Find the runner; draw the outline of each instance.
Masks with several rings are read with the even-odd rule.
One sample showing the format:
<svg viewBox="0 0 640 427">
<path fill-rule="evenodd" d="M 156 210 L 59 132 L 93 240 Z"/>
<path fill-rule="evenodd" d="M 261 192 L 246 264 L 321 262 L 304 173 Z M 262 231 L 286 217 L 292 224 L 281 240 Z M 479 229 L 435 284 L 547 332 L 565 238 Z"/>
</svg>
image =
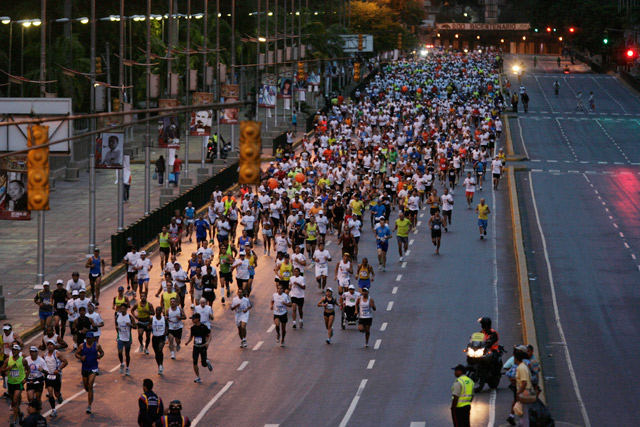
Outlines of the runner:
<svg viewBox="0 0 640 427">
<path fill-rule="evenodd" d="M 56 342 L 53 340 L 49 340 L 46 347 L 46 351 L 44 355 L 46 377 L 45 378 L 45 384 L 48 394 L 48 400 L 52 410 L 51 414 L 51 418 L 57 417 L 56 402 L 60 404 L 64 401 L 61 393 L 62 377 L 62 370 L 68 365 L 68 361 L 63 353 L 58 352 L 56 348 Z"/>
<path fill-rule="evenodd" d="M 236 280 L 238 289 L 242 289 L 246 292 L 250 292 L 249 291 L 248 283 L 250 279 L 250 262 L 246 255 L 246 251 L 242 250 L 239 253 L 239 259 L 236 259 L 231 266 L 231 271 L 236 270 Z"/>
<path fill-rule="evenodd" d="M 491 212 L 488 205 L 485 204 L 485 199 L 481 197 L 480 204 L 477 205 L 475 210 L 478 215 L 478 227 L 480 234 L 480 238 L 483 239 L 487 234 L 488 220 L 488 216 Z"/>
<path fill-rule="evenodd" d="M 99 306 L 100 289 L 101 283 L 101 279 L 102 273 L 106 267 L 105 261 L 100 257 L 100 248 L 95 248 L 93 256 L 88 258 L 85 266 L 90 269 L 89 272 L 89 277 L 92 294 L 92 302 L 97 306 Z"/>
<path fill-rule="evenodd" d="M 369 288 L 373 282 L 375 277 L 375 273 L 372 267 L 368 262 L 368 258 L 364 257 L 361 263 L 357 268 L 356 275 L 358 279 L 358 286 L 361 291 L 364 288 Z"/>
<path fill-rule="evenodd" d="M 140 251 L 140 258 L 136 259 L 133 263 L 133 269 L 136 270 L 140 292 L 147 294 L 150 276 L 150 272 L 153 267 L 150 259 L 146 255 L 146 251 Z M 136 295 L 135 288 L 134 290 L 134 296 Z"/>
<path fill-rule="evenodd" d="M 132 334 L 131 330 L 138 328 L 135 319 L 127 312 L 128 306 L 126 305 L 121 305 L 115 315 L 114 320 L 117 333 L 117 346 L 118 358 L 120 362 L 120 374 L 130 375 L 130 353 L 132 342 Z M 125 354 L 125 361 L 123 358 L 123 350 Z M 124 361 L 125 362 L 126 360 L 126 369 Z"/>
<path fill-rule="evenodd" d="M 206 265 L 206 273 L 202 275 L 202 280 L 203 290 L 202 295 L 211 307 L 216 298 L 215 293 L 216 288 L 217 290 L 217 272 L 215 268 L 210 265 Z"/>
<path fill-rule="evenodd" d="M 129 301 L 128 297 L 124 294 L 124 288 L 123 286 L 119 286 L 117 290 L 117 294 L 114 298 L 113 301 L 112 308 L 115 312 L 120 305 L 129 305 Z"/>
<path fill-rule="evenodd" d="M 235 320 L 241 342 L 240 347 L 245 349 L 247 346 L 246 336 L 247 332 L 247 326 L 249 318 L 249 311 L 253 306 L 249 298 L 245 296 L 243 290 L 239 288 L 237 291 L 237 296 L 233 300 L 231 304 L 231 310 L 235 312 Z"/>
<path fill-rule="evenodd" d="M 353 268 L 352 264 L 350 260 L 350 254 L 345 252 L 342 259 L 336 265 L 335 271 L 334 278 L 338 285 L 338 292 L 340 296 L 350 283 L 350 275 L 353 274 Z"/>
<path fill-rule="evenodd" d="M 27 394 L 27 398 L 30 403 L 34 399 L 41 404 L 42 393 L 44 388 L 46 364 L 44 359 L 39 356 L 37 346 L 31 346 L 29 350 L 30 355 L 25 358 L 29 367 L 29 371 L 26 384 Z"/>
<path fill-rule="evenodd" d="M 218 266 L 220 273 L 220 287 L 221 301 L 224 306 L 225 302 L 225 287 L 226 289 L 226 293 L 227 299 L 230 295 L 230 288 L 233 278 L 231 268 L 234 262 L 234 260 L 232 252 L 227 244 L 221 244 L 220 246 Z"/>
<path fill-rule="evenodd" d="M 155 310 L 155 315 L 151 318 L 152 334 L 152 347 L 154 351 L 155 358 L 158 368 L 158 374 L 163 375 L 163 363 L 164 357 L 163 350 L 165 343 L 168 338 L 168 323 L 166 318 L 163 314 L 162 307 L 157 306 Z"/>
<path fill-rule="evenodd" d="M 86 341 L 80 345 L 74 356 L 82 362 L 81 372 L 83 381 L 84 390 L 87 392 L 88 404 L 86 411 L 87 415 L 92 413 L 92 405 L 94 398 L 94 390 L 93 390 L 95 378 L 98 374 L 99 370 L 99 360 L 104 356 L 104 352 L 101 346 L 94 341 L 93 333 L 89 332 L 86 336 Z"/>
<path fill-rule="evenodd" d="M 278 285 L 282 287 L 283 291 L 287 294 L 289 294 L 290 287 L 289 284 L 290 280 L 293 270 L 293 265 L 290 261 L 290 257 L 288 253 L 286 253 L 283 258 L 282 263 L 276 265 L 275 271 L 278 278 Z"/>
<path fill-rule="evenodd" d="M 34 298 L 34 303 L 39 307 L 38 311 L 40 323 L 40 328 L 45 330 L 45 325 L 52 323 L 53 319 L 54 310 L 53 301 L 53 293 L 50 289 L 50 285 L 48 281 L 44 281 L 42 285 L 43 285 L 43 290 L 39 291 Z"/>
<path fill-rule="evenodd" d="M 199 372 L 198 359 L 200 359 L 202 367 L 207 367 L 211 372 L 213 369 L 212 365 L 207 357 L 207 351 L 211 337 L 210 330 L 208 327 L 201 323 L 201 318 L 199 313 L 194 313 L 191 319 L 193 320 L 193 324 L 190 330 L 190 337 L 185 343 L 186 347 L 193 339 L 194 345 L 192 353 L 194 374 L 196 374 L 195 383 L 202 383 Z"/>
<path fill-rule="evenodd" d="M 468 205 L 468 209 L 470 209 L 473 202 L 473 199 L 476 187 L 476 182 L 475 178 L 471 174 L 471 172 L 467 172 L 467 177 L 462 184 L 465 186 L 465 192 L 466 198 Z"/>
<path fill-rule="evenodd" d="M 276 343 L 279 343 L 281 347 L 284 347 L 284 343 L 286 334 L 286 324 L 288 320 L 287 312 L 288 313 L 287 307 L 293 306 L 289 297 L 285 292 L 282 285 L 278 283 L 277 288 L 277 292 L 272 295 L 270 308 L 274 313 L 274 322 L 277 336 Z"/>
<path fill-rule="evenodd" d="M 64 341 L 64 337 L 66 330 L 66 325 L 68 318 L 68 313 L 66 310 L 66 306 L 69 299 L 68 293 L 64 287 L 64 284 L 62 280 L 58 279 L 56 283 L 56 288 L 53 292 L 52 298 L 54 303 L 55 310 L 54 315 L 55 332 L 60 336 L 60 339 Z"/>
<path fill-rule="evenodd" d="M 379 217 L 379 223 L 375 226 L 376 241 L 378 260 L 379 265 L 378 269 L 382 271 L 386 271 L 386 262 L 388 247 L 388 241 L 392 236 L 391 232 L 389 228 L 386 224 L 386 221 L 384 217 Z M 399 247 L 402 242 L 399 241 Z"/>
<path fill-rule="evenodd" d="M 316 217 L 313 215 L 311 215 L 308 222 L 305 227 L 306 245 L 306 250 L 308 254 L 312 254 L 315 252 L 317 240 L 318 240 L 319 226 L 316 221 Z M 313 265 L 313 259 L 311 263 Z"/>
<path fill-rule="evenodd" d="M 191 201 L 189 201 L 186 207 L 183 212 L 183 215 L 185 219 L 186 229 L 186 233 L 189 239 L 189 242 L 192 242 L 192 237 L 193 228 L 195 217 L 195 209 Z"/>
<path fill-rule="evenodd" d="M 184 326 L 182 320 L 186 320 L 186 316 L 183 310 L 178 304 L 177 298 L 170 298 L 170 306 L 166 314 L 168 322 L 169 332 L 168 340 L 169 342 L 169 348 L 171 352 L 171 359 L 176 359 L 175 352 L 180 352 L 180 343 L 182 338 L 183 326 Z"/>
<path fill-rule="evenodd" d="M 207 243 L 207 233 L 211 239 L 213 239 L 213 236 L 211 232 L 212 225 L 204 218 L 204 214 L 200 213 L 197 220 L 194 221 L 193 226 L 196 231 L 196 235 L 197 247 L 199 250 L 202 245 Z"/>
<path fill-rule="evenodd" d="M 444 227 L 446 233 L 448 231 L 448 225 L 451 225 L 452 212 L 454 203 L 453 196 L 449 193 L 449 189 L 445 188 L 442 196 L 440 196 L 440 203 L 441 201 L 443 219 L 444 219 L 446 223 Z"/>
<path fill-rule="evenodd" d="M 123 262 L 127 267 L 127 294 L 132 290 L 132 295 L 136 297 L 137 284 L 137 271 L 135 268 L 135 262 L 140 258 L 140 254 L 137 251 L 137 247 L 133 244 L 130 251 L 124 256 Z M 67 288 L 69 288 L 69 284 L 67 284 Z"/>
<path fill-rule="evenodd" d="M 432 243 L 436 248 L 436 254 L 439 254 L 440 245 L 441 241 L 442 227 L 446 228 L 447 223 L 446 221 L 446 217 L 441 217 L 439 211 L 436 211 L 429 220 L 428 225 L 431 232 Z"/>
<path fill-rule="evenodd" d="M 349 321 L 349 324 L 355 324 L 350 321 L 356 318 L 356 303 L 360 293 L 355 291 L 355 286 L 351 284 L 348 289 L 348 292 L 343 293 L 340 297 L 340 306 L 346 316 L 345 321 Z"/>
<path fill-rule="evenodd" d="M 315 263 L 315 277 L 318 284 L 318 288 L 324 291 L 327 282 L 328 270 L 328 264 L 332 259 L 329 251 L 325 249 L 324 242 L 318 243 L 318 248 L 314 251 L 313 255 L 313 259 Z"/>
<path fill-rule="evenodd" d="M 10 422 L 12 426 L 18 426 L 18 422 L 20 417 L 20 406 L 22 399 L 22 392 L 25 388 L 27 373 L 30 369 L 26 359 L 22 357 L 21 352 L 22 346 L 16 342 L 9 343 L 11 354 L 5 357 L 4 363 L 1 370 L 3 376 L 7 377 L 7 391 L 11 401 L 12 415 Z"/>
<path fill-rule="evenodd" d="M 102 317 L 95 309 L 95 305 L 91 303 L 88 306 L 88 313 L 85 315 L 90 319 L 92 327 L 91 328 L 91 332 L 93 332 L 95 342 L 98 342 L 101 335 L 101 328 L 104 327 L 104 321 Z"/>
<path fill-rule="evenodd" d="M 493 177 L 493 186 L 494 190 L 497 190 L 501 175 L 502 175 L 503 171 L 503 165 L 497 154 L 491 164 Z"/>
<path fill-rule="evenodd" d="M 398 245 L 399 262 L 404 262 L 403 253 L 403 248 L 405 254 L 408 249 L 408 237 L 411 226 L 411 222 L 409 219 L 405 218 L 404 213 L 400 210 L 398 220 L 397 218 L 395 222 L 395 226 L 393 231 L 397 231 L 396 237 Z"/>
<path fill-rule="evenodd" d="M 326 340 L 327 344 L 331 344 L 331 340 L 333 335 L 333 324 L 335 317 L 335 306 L 338 305 L 338 301 L 333 297 L 333 293 L 332 288 L 328 287 L 325 296 L 321 299 L 317 305 L 319 307 L 323 307 L 324 313 L 324 321 L 327 332 L 328 337 Z"/>
<path fill-rule="evenodd" d="M 155 313 L 152 304 L 147 301 L 147 294 L 142 292 L 140 293 L 140 302 L 135 304 L 131 308 L 131 312 L 135 319 L 137 324 L 138 335 L 138 339 L 140 346 L 138 352 L 141 353 L 150 354 L 148 349 L 151 339 L 151 317 Z M 144 343 L 143 342 L 143 336 L 145 336 Z"/>
<path fill-rule="evenodd" d="M 292 325 L 293 329 L 297 329 L 296 316 L 296 311 L 299 315 L 300 321 L 300 328 L 303 329 L 303 311 L 305 292 L 306 287 L 304 277 L 300 274 L 301 272 L 299 267 L 295 267 L 293 271 L 293 275 L 290 279 L 289 283 L 291 287 L 289 295 L 292 303 L 292 315 L 293 323 Z"/>
<path fill-rule="evenodd" d="M 369 289 L 364 288 L 362 294 L 358 298 L 356 304 L 356 314 L 359 319 L 359 331 L 365 334 L 365 347 L 369 347 L 370 330 L 372 323 L 372 311 L 377 310 L 373 299 L 369 297 Z"/>
<path fill-rule="evenodd" d="M 171 252 L 170 235 L 168 231 L 166 226 L 163 226 L 161 232 L 158 236 L 159 247 L 161 270 L 164 271 Z"/>
</svg>

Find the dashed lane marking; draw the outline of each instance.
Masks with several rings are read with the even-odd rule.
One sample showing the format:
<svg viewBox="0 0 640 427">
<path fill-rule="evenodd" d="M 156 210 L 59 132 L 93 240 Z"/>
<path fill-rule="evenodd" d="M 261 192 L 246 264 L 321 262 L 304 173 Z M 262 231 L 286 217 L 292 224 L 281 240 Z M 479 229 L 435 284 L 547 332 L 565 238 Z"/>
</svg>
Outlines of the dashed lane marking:
<svg viewBox="0 0 640 427">
<path fill-rule="evenodd" d="M 255 347 L 251 350 L 256 351 L 264 344 L 264 341 L 260 341 L 254 346 Z"/>
<path fill-rule="evenodd" d="M 387 327 L 388 323 L 386 322 L 384 322 L 381 324 L 380 331 L 385 331 Z"/>
<path fill-rule="evenodd" d="M 268 328 L 267 333 L 271 333 L 275 328 L 275 324 L 273 324 Z"/>
<path fill-rule="evenodd" d="M 394 304 L 394 302 L 393 301 L 389 301 L 387 307 L 387 311 L 391 311 Z"/>
<path fill-rule="evenodd" d="M 397 278 L 396 276 L 396 280 L 397 282 L 401 281 L 402 277 L 402 274 L 398 274 Z"/>
<path fill-rule="evenodd" d="M 348 409 L 339 426 L 340 427 L 346 427 L 350 419 L 354 412 L 363 391 L 367 383 L 368 379 L 363 379 L 360 384 L 356 393 Z"/>
<path fill-rule="evenodd" d="M 396 294 L 398 290 L 398 289 L 397 285 L 396 287 L 393 287 L 392 292 L 392 294 Z"/>
<path fill-rule="evenodd" d="M 374 345 L 374 349 L 379 349 L 382 341 L 381 339 L 377 339 Z"/>
<path fill-rule="evenodd" d="M 237 369 L 237 371 L 241 371 L 245 369 L 249 362 L 248 361 L 244 361 Z"/>
<path fill-rule="evenodd" d="M 422 422 L 414 421 L 410 423 L 410 427 L 424 427 L 426 426 L 426 422 Z"/>
<path fill-rule="evenodd" d="M 371 359 L 368 364 L 367 367 L 368 371 L 369 370 L 373 368 L 375 363 L 375 359 Z"/>
<path fill-rule="evenodd" d="M 412 239 L 409 241 L 409 245 L 413 245 L 414 243 L 414 239 Z"/>
<path fill-rule="evenodd" d="M 405 254 L 407 256 L 410 254 L 411 250 L 410 249 L 406 251 Z"/>
<path fill-rule="evenodd" d="M 406 268 L 407 262 L 402 262 L 401 268 Z"/>
</svg>

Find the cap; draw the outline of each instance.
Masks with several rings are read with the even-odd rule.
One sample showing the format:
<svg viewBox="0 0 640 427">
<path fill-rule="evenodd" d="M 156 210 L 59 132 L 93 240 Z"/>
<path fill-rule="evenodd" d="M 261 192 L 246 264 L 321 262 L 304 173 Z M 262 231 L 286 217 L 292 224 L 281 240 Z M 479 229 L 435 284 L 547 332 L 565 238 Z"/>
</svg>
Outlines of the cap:
<svg viewBox="0 0 640 427">
<path fill-rule="evenodd" d="M 146 255 L 146 250 L 145 252 L 144 250 L 140 252 L 140 255 Z"/>
<path fill-rule="evenodd" d="M 75 271 L 73 273 L 72 271 L 72 276 L 79 276 L 79 272 Z"/>
<path fill-rule="evenodd" d="M 3 330 L 11 330 L 12 328 L 13 327 L 9 324 L 5 324 L 3 327 Z"/>
<path fill-rule="evenodd" d="M 349 289 L 355 289 L 355 286 L 352 284 L 350 284 L 348 288 Z"/>
<path fill-rule="evenodd" d="M 525 354 L 528 350 L 527 346 L 526 346 L 522 344 L 514 347 L 514 351 L 518 351 L 525 352 Z"/>
<path fill-rule="evenodd" d="M 72 292 L 72 296 L 74 296 L 79 295 L 79 294 L 78 290 L 73 290 Z"/>
<path fill-rule="evenodd" d="M 21 346 L 18 344 L 13 344 L 12 347 L 12 349 L 19 350 L 21 350 Z"/>
<path fill-rule="evenodd" d="M 48 339 L 47 344 L 52 344 L 56 345 L 56 342 L 53 340 L 49 340 Z"/>
<path fill-rule="evenodd" d="M 466 367 L 464 365 L 460 364 L 459 364 L 452 368 L 451 368 L 452 370 L 457 371 L 466 371 Z"/>
<path fill-rule="evenodd" d="M 94 338 L 94 333 L 91 331 L 90 331 L 86 333 L 85 338 Z"/>
<path fill-rule="evenodd" d="M 29 350 L 32 351 L 33 351 L 37 352 L 38 350 L 39 349 L 35 346 L 31 346 Z"/>
<path fill-rule="evenodd" d="M 361 289 L 363 290 L 361 291 L 365 292 L 369 292 L 369 288 L 365 287 Z"/>
<path fill-rule="evenodd" d="M 78 291 L 81 293 L 85 292 L 86 294 L 86 289 L 84 288 L 82 288 Z"/>
<path fill-rule="evenodd" d="M 123 286 L 119 286 L 117 290 L 120 291 L 124 291 L 124 287 Z"/>
<path fill-rule="evenodd" d="M 333 289 L 331 287 L 327 287 L 326 289 L 327 293 L 329 291 L 333 293 Z"/>
<path fill-rule="evenodd" d="M 45 281 L 41 284 L 44 286 L 50 286 L 50 283 L 47 281 Z"/>
<path fill-rule="evenodd" d="M 99 252 L 100 250 L 97 246 L 95 249 L 94 247 L 94 252 Z"/>
<path fill-rule="evenodd" d="M 64 284 L 63 280 L 59 279 L 58 279 L 56 283 L 57 284 Z"/>
<path fill-rule="evenodd" d="M 180 400 L 174 400 L 170 402 L 169 407 L 170 411 L 172 409 L 176 409 L 181 410 L 182 408 L 182 406 Z"/>
</svg>

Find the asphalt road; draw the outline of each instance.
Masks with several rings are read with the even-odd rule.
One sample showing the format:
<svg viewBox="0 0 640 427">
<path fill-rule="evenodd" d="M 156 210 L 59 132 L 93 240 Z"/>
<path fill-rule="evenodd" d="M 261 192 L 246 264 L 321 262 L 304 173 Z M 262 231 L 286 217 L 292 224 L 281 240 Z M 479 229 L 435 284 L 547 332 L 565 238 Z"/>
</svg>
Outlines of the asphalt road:
<svg viewBox="0 0 640 427">
<path fill-rule="evenodd" d="M 180 397 L 186 414 L 199 425 L 229 426 L 300 425 L 331 426 L 410 425 L 414 422 L 437 426 L 450 425 L 450 391 L 454 376 L 450 368 L 465 361 L 464 349 L 469 335 L 479 329 L 477 318 L 490 315 L 501 334 L 501 341 L 508 349 L 521 341 L 517 296 L 506 185 L 501 189 L 493 194 L 490 184 L 480 193 L 492 208 L 488 238 L 480 241 L 473 211 L 467 209 L 462 188 L 456 191 L 453 224 L 444 235 L 440 256 L 435 255 L 427 227 L 428 210 L 422 210 L 417 234 L 410 234 L 410 252 L 405 263 L 399 263 L 395 238 L 390 245 L 388 271 L 377 273 L 371 294 L 378 308 L 374 315 L 370 348 L 364 348 L 364 337 L 351 325 L 343 332 L 336 323 L 333 344 L 327 345 L 321 309 L 314 306 L 321 296 L 313 278 L 313 269 L 307 269 L 305 329 L 288 330 L 285 349 L 275 344 L 269 301 L 274 290 L 271 258 L 260 255 L 248 333 L 248 349 L 240 349 L 232 313 L 217 300 L 214 305 L 215 319 L 209 356 L 214 366 L 214 372 L 202 371 L 203 384 L 194 384 L 190 348 L 183 346 L 176 361 L 168 360 L 169 351 L 165 348 L 165 374 L 159 378 L 153 355 L 132 354 L 131 378 L 119 374 L 112 313 L 108 303 L 121 279 L 105 292 L 100 310 L 105 320 L 101 342 L 107 356 L 99 363 L 104 374 L 98 377 L 93 415 L 85 415 L 86 396 L 81 387 L 79 365 L 74 359 L 64 373 L 63 393 L 66 400 L 54 425 L 136 425 L 137 401 L 143 378 L 150 377 L 156 382 L 156 390 L 166 402 Z M 485 388 L 474 400 L 472 418 L 473 426 L 503 424 L 511 403 L 511 393 L 504 378 L 496 393 Z M 367 218 L 359 254 L 375 262 L 375 245 Z M 153 254 L 152 288 L 159 286 L 159 258 Z M 328 248 L 336 259 L 339 251 L 333 235 Z M 8 406 L 1 405 L 0 417 L 8 416 Z M 189 255 L 192 245 L 185 245 L 184 253 Z"/>
<path fill-rule="evenodd" d="M 525 75 L 523 82 L 531 98 L 529 114 L 520 113 L 509 120 L 516 153 L 528 157 L 516 175 L 536 322 L 549 403 L 556 420 L 581 425 L 637 425 L 637 420 L 630 410 L 639 395 L 630 370 L 626 369 L 624 361 L 633 359 L 640 349 L 640 314 L 637 309 L 640 298 L 640 263 L 637 258 L 640 241 L 640 148 L 637 137 L 640 131 L 640 99 L 614 76 L 589 74 L 562 74 L 546 68 Z M 583 96 L 593 90 L 596 107 L 594 111 L 577 111 L 575 95 L 581 90 Z M 552 84 L 556 78 L 560 84 L 560 97 L 554 97 Z"/>
</svg>

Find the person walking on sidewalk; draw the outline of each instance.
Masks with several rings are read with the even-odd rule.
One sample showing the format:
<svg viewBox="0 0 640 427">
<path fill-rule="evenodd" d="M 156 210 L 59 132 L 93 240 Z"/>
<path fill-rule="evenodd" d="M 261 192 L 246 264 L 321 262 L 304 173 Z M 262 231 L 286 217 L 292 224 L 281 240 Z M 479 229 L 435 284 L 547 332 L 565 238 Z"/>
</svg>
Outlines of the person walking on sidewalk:
<svg viewBox="0 0 640 427">
<path fill-rule="evenodd" d="M 173 165 L 173 171 L 172 171 L 175 177 L 174 186 L 175 187 L 177 187 L 179 182 L 180 173 L 182 168 L 182 160 L 180 160 L 178 155 L 176 153 L 175 159 Z"/>
<path fill-rule="evenodd" d="M 158 183 L 159 185 L 163 185 L 164 181 L 164 175 L 166 171 L 166 169 L 165 160 L 163 155 L 160 155 L 158 159 L 156 160 L 155 165 L 155 171 L 157 175 Z"/>
</svg>

